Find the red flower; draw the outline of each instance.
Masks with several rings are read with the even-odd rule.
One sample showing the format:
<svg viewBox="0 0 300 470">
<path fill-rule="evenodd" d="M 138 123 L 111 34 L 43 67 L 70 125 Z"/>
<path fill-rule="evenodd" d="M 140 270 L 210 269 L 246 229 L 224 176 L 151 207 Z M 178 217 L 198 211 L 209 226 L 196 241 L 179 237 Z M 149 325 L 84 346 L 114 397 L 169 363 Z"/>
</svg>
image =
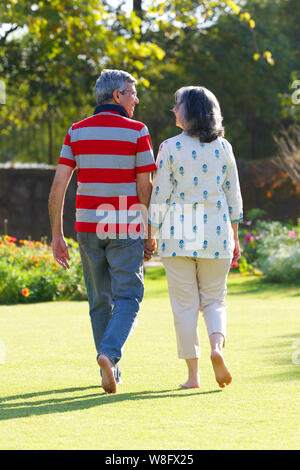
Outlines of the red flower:
<svg viewBox="0 0 300 470">
<path fill-rule="evenodd" d="M 252 236 L 251 232 L 248 232 L 245 237 L 245 242 L 249 243 L 251 241 L 252 237 Z"/>
<path fill-rule="evenodd" d="M 28 297 L 30 294 L 29 289 L 27 288 L 23 288 L 22 290 L 22 294 L 24 297 Z"/>
</svg>

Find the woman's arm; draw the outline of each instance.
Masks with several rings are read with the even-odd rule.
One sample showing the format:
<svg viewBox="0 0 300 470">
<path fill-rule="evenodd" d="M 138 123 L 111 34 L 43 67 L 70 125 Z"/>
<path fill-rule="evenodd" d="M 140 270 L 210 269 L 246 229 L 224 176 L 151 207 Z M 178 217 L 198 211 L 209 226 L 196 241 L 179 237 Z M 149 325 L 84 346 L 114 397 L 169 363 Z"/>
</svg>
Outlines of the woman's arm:
<svg viewBox="0 0 300 470">
<path fill-rule="evenodd" d="M 239 223 L 232 223 L 233 234 L 234 238 L 234 249 L 233 253 L 232 264 L 236 262 L 237 262 L 241 255 L 239 243 L 238 224 Z"/>
<path fill-rule="evenodd" d="M 237 166 L 236 163 L 231 144 L 228 141 L 224 140 L 225 148 L 228 159 L 227 169 L 226 173 L 226 177 L 223 184 L 223 190 L 225 194 L 229 210 L 229 214 L 232 226 L 234 242 L 234 248 L 233 253 L 232 264 L 238 261 L 241 255 L 239 243 L 238 227 L 239 223 L 243 220 L 243 203 L 240 188 Z"/>
<path fill-rule="evenodd" d="M 238 172 L 235 158 L 232 149 L 232 147 L 228 141 L 224 140 L 226 150 L 227 158 L 228 156 L 227 165 L 226 176 L 222 187 L 225 194 L 229 210 L 230 220 L 232 224 L 240 222 L 243 220 L 243 204 L 240 187 Z"/>
<path fill-rule="evenodd" d="M 239 240 L 238 227 L 239 224 L 237 223 L 232 223 L 232 227 L 234 236 L 234 240 Z"/>
</svg>

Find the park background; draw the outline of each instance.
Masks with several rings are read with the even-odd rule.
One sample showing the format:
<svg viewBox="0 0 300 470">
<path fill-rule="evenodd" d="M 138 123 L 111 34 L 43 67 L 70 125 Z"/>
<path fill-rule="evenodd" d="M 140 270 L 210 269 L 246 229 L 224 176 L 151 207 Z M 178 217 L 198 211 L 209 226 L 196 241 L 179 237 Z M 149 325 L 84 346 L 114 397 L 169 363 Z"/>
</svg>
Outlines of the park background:
<svg viewBox="0 0 300 470">
<path fill-rule="evenodd" d="M 42 1 L 6 0 L 0 4 L 0 301 L 0 362 L 2 377 L 0 391 L 0 448 L 57 448 L 148 449 L 236 448 L 292 449 L 298 446 L 297 429 L 299 411 L 297 395 L 299 375 L 300 216 L 300 59 L 300 3 L 296 0 L 201 1 L 191 0 L 149 1 L 47 0 Z M 238 166 L 244 203 L 244 222 L 239 226 L 242 257 L 231 270 L 228 285 L 228 309 L 230 313 L 230 345 L 226 356 L 232 365 L 234 376 L 232 387 L 220 394 L 213 383 L 207 359 L 208 346 L 202 324 L 199 334 L 203 340 L 202 391 L 178 391 L 176 384 L 182 379 L 183 367 L 177 359 L 164 268 L 145 265 L 146 296 L 141 309 L 139 325 L 128 344 L 122 366 L 126 379 L 116 397 L 106 397 L 98 386 L 100 382 L 94 360 L 85 289 L 74 230 L 76 174 L 72 179 L 66 198 L 64 227 L 72 260 L 70 271 L 63 271 L 52 257 L 47 201 L 62 143 L 71 124 L 92 114 L 95 106 L 93 91 L 95 82 L 103 68 L 124 69 L 136 76 L 139 100 L 134 118 L 147 123 L 156 155 L 162 140 L 178 133 L 171 110 L 176 89 L 186 85 L 203 85 L 215 93 L 221 105 L 227 139 L 232 143 Z M 108 431 L 104 435 L 97 435 L 99 423 Z M 16 366 L 22 353 L 22 373 Z"/>
<path fill-rule="evenodd" d="M 63 1 L 7 1 L 0 2 L 0 79 L 5 86 L 6 100 L 0 107 L 0 233 L 11 233 L 20 238 L 29 237 L 39 241 L 41 236 L 50 236 L 47 209 L 47 199 L 57 161 L 64 138 L 71 124 L 92 114 L 95 106 L 93 91 L 95 81 L 104 67 L 125 69 L 138 79 L 139 104 L 133 117 L 146 123 L 150 132 L 155 154 L 161 142 L 177 132 L 172 111 L 175 90 L 184 85 L 203 85 L 212 90 L 219 99 L 224 119 L 226 138 L 232 143 L 239 169 L 245 212 L 254 208 L 264 210 L 268 219 L 297 223 L 300 202 L 299 133 L 298 125 L 300 117 L 299 25 L 300 7 L 298 0 L 198 1 L 111 1 L 106 2 L 73 0 Z M 76 176 L 74 175 L 67 197 L 65 235 L 74 238 L 74 193 L 76 189 Z"/>
</svg>

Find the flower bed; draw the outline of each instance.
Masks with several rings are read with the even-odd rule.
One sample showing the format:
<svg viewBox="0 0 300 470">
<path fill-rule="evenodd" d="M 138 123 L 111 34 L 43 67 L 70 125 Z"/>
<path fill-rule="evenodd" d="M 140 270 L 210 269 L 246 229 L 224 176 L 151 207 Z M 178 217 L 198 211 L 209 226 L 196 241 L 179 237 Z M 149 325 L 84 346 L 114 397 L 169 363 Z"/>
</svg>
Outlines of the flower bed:
<svg viewBox="0 0 300 470">
<path fill-rule="evenodd" d="M 79 252 L 77 242 L 71 239 L 66 240 L 68 244 L 70 257 L 70 269 L 65 271 L 59 265 L 53 257 L 51 247 L 43 242 L 36 242 L 28 240 L 19 240 L 10 236 L 0 237 L 0 303 L 5 304 L 50 301 L 60 299 L 72 299 L 77 300 L 86 299 L 86 291 L 83 279 Z"/>
<path fill-rule="evenodd" d="M 241 227 L 239 232 L 242 255 L 239 261 L 239 272 L 243 273 L 263 275 L 266 280 L 274 282 L 300 282 L 300 218 L 299 223 L 296 227 L 275 221 L 270 222 L 259 220 L 250 222 L 251 229 Z"/>
<path fill-rule="evenodd" d="M 70 260 L 70 270 L 63 270 L 53 257 L 51 247 L 44 242 L 25 240 L 19 240 L 10 236 L 2 236 L 0 240 L 0 304 L 5 304 L 39 302 L 57 300 L 86 300 L 87 298 L 77 241 L 66 239 L 69 248 Z M 261 211 L 253 210 L 250 214 L 250 220 L 245 225 L 240 225 L 239 232 L 242 256 L 239 261 L 231 267 L 231 275 L 258 275 L 269 281 L 276 282 L 287 282 L 300 283 L 300 218 L 298 228 L 278 222 L 268 222 L 260 220 L 255 220 L 255 216 L 262 216 Z"/>
</svg>

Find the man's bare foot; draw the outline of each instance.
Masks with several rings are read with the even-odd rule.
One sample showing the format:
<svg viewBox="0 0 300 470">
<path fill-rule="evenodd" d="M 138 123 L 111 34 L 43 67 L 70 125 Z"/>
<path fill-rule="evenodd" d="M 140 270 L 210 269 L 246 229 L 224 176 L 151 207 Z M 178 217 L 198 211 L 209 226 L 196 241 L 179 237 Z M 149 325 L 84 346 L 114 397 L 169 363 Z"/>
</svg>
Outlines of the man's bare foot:
<svg viewBox="0 0 300 470">
<path fill-rule="evenodd" d="M 114 374 L 114 366 L 113 364 L 108 357 L 104 355 L 100 355 L 98 358 L 98 363 L 102 370 L 102 386 L 105 392 L 108 393 L 116 393 L 117 388 L 115 379 Z"/>
<path fill-rule="evenodd" d="M 185 383 L 181 384 L 180 383 L 180 388 L 186 389 L 193 388 L 200 388 L 200 380 L 198 379 L 188 379 Z"/>
<path fill-rule="evenodd" d="M 230 384 L 232 380 L 232 377 L 225 363 L 224 359 L 222 355 L 219 351 L 215 350 L 211 352 L 211 359 L 213 367 L 215 374 L 216 380 L 221 388 L 224 388 L 225 386 Z"/>
</svg>

